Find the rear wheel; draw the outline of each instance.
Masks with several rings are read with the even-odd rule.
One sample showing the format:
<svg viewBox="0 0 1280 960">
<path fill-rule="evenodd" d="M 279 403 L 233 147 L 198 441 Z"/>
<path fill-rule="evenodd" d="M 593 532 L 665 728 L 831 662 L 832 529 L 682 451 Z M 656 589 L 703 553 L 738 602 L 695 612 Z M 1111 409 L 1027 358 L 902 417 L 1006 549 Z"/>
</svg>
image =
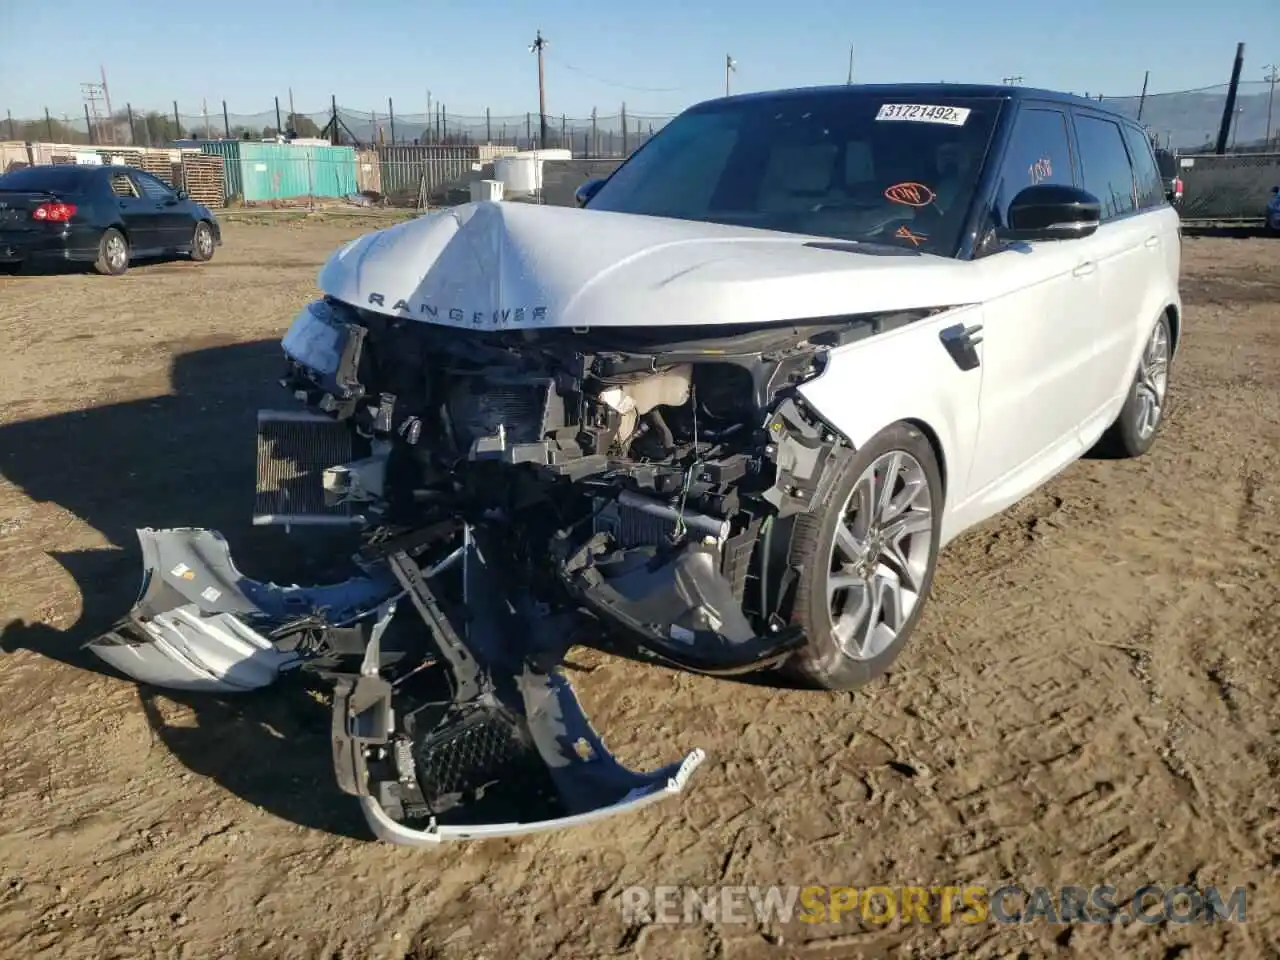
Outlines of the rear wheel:
<svg viewBox="0 0 1280 960">
<path fill-rule="evenodd" d="M 829 689 L 852 689 L 883 673 L 899 654 L 920 618 L 935 572 L 944 496 L 940 471 L 930 441 L 916 428 L 902 422 L 889 427 L 872 439 L 847 463 L 825 502 L 797 520 L 790 562 L 801 568 L 793 608 L 793 620 L 804 628 L 809 643 L 786 663 L 787 670 L 802 680 Z"/>
<path fill-rule="evenodd" d="M 215 246 L 213 232 L 209 224 L 203 220 L 195 225 L 191 246 L 191 259 L 198 262 L 205 262 L 213 258 Z"/>
<path fill-rule="evenodd" d="M 1167 406 L 1172 341 L 1168 316 L 1163 314 L 1155 325 L 1144 347 L 1129 394 L 1116 421 L 1103 437 L 1102 445 L 1105 450 L 1121 457 L 1139 457 L 1149 450 L 1164 419 Z"/>
<path fill-rule="evenodd" d="M 121 232 L 113 228 L 108 228 L 101 237 L 98 248 L 98 255 L 94 263 L 94 268 L 99 274 L 117 276 L 125 273 L 129 266 L 129 251 L 128 242 Z"/>
</svg>

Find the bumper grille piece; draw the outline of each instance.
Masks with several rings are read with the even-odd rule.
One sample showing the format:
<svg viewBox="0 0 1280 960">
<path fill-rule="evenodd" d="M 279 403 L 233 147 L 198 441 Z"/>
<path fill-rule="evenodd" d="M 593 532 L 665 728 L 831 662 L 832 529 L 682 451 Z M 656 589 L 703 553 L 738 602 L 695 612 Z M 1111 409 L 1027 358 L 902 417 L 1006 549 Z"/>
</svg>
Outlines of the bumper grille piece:
<svg viewBox="0 0 1280 960">
<path fill-rule="evenodd" d="M 419 744 L 417 751 L 417 776 L 428 809 L 432 814 L 459 813 L 458 806 L 470 807 L 469 814 L 476 815 L 484 808 L 503 819 L 520 820 L 558 817 L 565 814 L 547 767 L 520 719 L 501 708 L 472 704 Z M 494 808 L 511 807 L 499 815 Z"/>
<path fill-rule="evenodd" d="M 349 462 L 354 458 L 348 426 L 325 415 L 302 412 L 261 410 L 258 414 L 256 494 L 253 521 L 254 525 L 349 524 L 360 520 L 352 514 L 351 505 L 325 507 L 322 483 L 323 471 L 329 467 Z"/>
</svg>

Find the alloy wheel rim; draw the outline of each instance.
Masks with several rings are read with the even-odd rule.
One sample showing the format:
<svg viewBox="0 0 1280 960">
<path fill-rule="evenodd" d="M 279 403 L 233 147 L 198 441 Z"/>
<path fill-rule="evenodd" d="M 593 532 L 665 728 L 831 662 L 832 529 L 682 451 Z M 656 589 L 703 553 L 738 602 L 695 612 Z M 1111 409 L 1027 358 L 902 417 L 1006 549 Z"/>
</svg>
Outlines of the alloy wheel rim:
<svg viewBox="0 0 1280 960">
<path fill-rule="evenodd" d="M 108 239 L 107 246 L 107 258 L 110 265 L 114 267 L 118 267 L 122 264 L 125 254 L 125 248 L 123 240 L 118 236 L 113 236 Z"/>
<path fill-rule="evenodd" d="M 1136 427 L 1139 437 L 1144 440 L 1154 434 L 1162 416 L 1168 381 L 1169 351 L 1169 335 L 1166 325 L 1162 322 L 1157 324 L 1143 350 L 1137 375 L 1136 390 L 1138 405 L 1136 416 Z"/>
<path fill-rule="evenodd" d="M 210 251 L 212 247 L 212 238 L 208 227 L 201 225 L 197 230 L 196 242 L 199 252 L 203 255 L 207 255 Z"/>
<path fill-rule="evenodd" d="M 828 563 L 825 588 L 832 631 L 840 650 L 852 660 L 870 660 L 891 647 L 922 598 L 933 538 L 933 505 L 924 468 L 913 455 L 897 449 L 879 457 L 861 473 L 841 511 Z"/>
</svg>

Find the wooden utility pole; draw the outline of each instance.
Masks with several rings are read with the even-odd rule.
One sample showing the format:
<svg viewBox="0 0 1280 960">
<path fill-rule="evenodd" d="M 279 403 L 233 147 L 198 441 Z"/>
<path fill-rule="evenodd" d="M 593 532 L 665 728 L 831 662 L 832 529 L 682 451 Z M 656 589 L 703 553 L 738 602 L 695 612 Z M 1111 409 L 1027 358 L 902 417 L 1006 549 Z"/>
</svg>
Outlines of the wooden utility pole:
<svg viewBox="0 0 1280 960">
<path fill-rule="evenodd" d="M 109 92 L 105 70 L 105 66 L 100 65 L 100 70 L 103 98 L 107 115 L 107 123 L 109 134 L 108 142 L 114 144 L 116 141 L 116 133 Z"/>
<path fill-rule="evenodd" d="M 1271 139 L 1272 121 L 1272 110 L 1275 86 L 1280 79 L 1280 65 L 1272 64 L 1263 68 L 1268 72 L 1264 79 L 1269 85 L 1267 118 L 1264 145 L 1269 148 Z"/>
<path fill-rule="evenodd" d="M 1238 43 L 1226 100 L 1224 107 L 1214 152 L 1218 155 L 1226 154 L 1228 139 L 1232 131 L 1232 126 L 1236 116 L 1236 103 L 1241 72 L 1243 65 L 1245 49 L 1245 43 Z"/>
<path fill-rule="evenodd" d="M 547 138 L 547 125 L 545 87 L 544 59 L 543 52 L 548 43 L 542 36 L 539 28 L 537 32 L 535 41 L 529 48 L 531 52 L 535 52 L 537 56 L 540 118 L 540 135 L 539 146 L 545 149 Z"/>
</svg>

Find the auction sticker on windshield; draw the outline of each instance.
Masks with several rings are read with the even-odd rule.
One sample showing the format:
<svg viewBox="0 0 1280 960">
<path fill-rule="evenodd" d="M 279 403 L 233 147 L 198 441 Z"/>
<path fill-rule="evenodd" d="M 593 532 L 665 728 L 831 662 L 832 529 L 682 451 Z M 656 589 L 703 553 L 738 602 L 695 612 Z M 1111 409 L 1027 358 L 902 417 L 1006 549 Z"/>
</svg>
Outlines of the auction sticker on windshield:
<svg viewBox="0 0 1280 960">
<path fill-rule="evenodd" d="M 942 105 L 885 103 L 881 106 L 876 116 L 876 121 L 908 121 L 945 124 L 955 126 L 963 126 L 971 113 L 970 108 L 957 107 Z"/>
</svg>

